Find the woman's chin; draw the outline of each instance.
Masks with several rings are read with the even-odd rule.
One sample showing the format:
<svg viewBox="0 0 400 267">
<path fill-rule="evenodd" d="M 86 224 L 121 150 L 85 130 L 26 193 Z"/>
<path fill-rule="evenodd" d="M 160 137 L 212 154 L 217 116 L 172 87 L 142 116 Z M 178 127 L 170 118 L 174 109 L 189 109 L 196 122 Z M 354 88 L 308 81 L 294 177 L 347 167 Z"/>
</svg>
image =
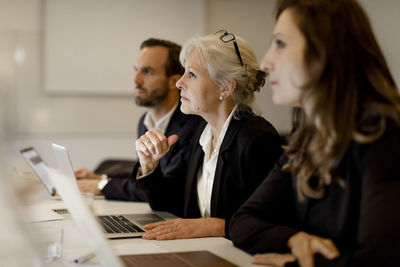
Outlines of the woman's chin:
<svg viewBox="0 0 400 267">
<path fill-rule="evenodd" d="M 189 108 L 188 109 L 184 103 L 182 103 L 180 108 L 182 113 L 183 113 L 188 115 L 193 113 L 189 112 L 191 111 Z"/>
</svg>

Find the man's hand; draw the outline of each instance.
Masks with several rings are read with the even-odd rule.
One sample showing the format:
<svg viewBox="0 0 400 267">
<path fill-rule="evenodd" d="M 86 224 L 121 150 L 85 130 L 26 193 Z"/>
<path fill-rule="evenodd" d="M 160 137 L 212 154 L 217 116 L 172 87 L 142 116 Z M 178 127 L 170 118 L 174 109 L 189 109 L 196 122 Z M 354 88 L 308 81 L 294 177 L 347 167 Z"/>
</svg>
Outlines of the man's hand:
<svg viewBox="0 0 400 267">
<path fill-rule="evenodd" d="M 168 240 L 175 239 L 194 238 L 198 237 L 225 236 L 225 220 L 217 218 L 182 219 L 179 219 L 164 221 L 145 225 L 144 227 L 147 231 L 143 236 L 144 240 L 145 239 Z"/>
<path fill-rule="evenodd" d="M 75 171 L 75 177 L 78 179 L 95 179 L 99 180 L 101 179 L 101 175 L 98 175 L 92 172 L 85 168 L 81 168 Z"/>
<path fill-rule="evenodd" d="M 141 168 L 142 174 L 146 174 L 150 172 L 156 168 L 158 164 L 160 159 L 168 152 L 170 148 L 178 139 L 178 135 L 172 135 L 167 138 L 164 134 L 159 131 L 160 130 L 155 129 L 147 132 L 138 139 L 136 141 L 136 149 L 138 156 Z"/>
<path fill-rule="evenodd" d="M 79 188 L 81 192 L 90 193 L 94 194 L 95 195 L 99 195 L 103 194 L 99 191 L 98 186 L 99 179 L 92 179 L 88 178 L 90 179 L 78 179 L 77 181 Z"/>
</svg>

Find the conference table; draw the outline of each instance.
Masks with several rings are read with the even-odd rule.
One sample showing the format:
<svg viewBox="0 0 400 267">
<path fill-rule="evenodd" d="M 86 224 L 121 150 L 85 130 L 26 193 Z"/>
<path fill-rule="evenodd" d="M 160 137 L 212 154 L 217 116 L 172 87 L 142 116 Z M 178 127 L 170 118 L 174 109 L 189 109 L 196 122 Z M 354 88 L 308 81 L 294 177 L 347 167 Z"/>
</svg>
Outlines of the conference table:
<svg viewBox="0 0 400 267">
<path fill-rule="evenodd" d="M 234 247 L 231 241 L 222 237 L 209 237 L 203 238 L 184 239 L 163 241 L 151 240 L 145 240 L 141 238 L 108 239 L 108 242 L 115 254 L 119 255 L 142 254 L 172 252 L 177 252 L 207 250 L 239 266 L 258 266 L 251 264 L 252 256 L 239 249 Z M 86 241 L 79 232 L 79 230 L 70 216 L 61 216 L 55 213 L 53 214 L 53 209 L 62 209 L 65 207 L 62 200 L 51 199 L 49 195 L 41 189 L 39 189 L 39 197 L 37 197 L 31 198 L 26 208 L 30 217 L 30 223 L 35 226 L 45 227 L 49 226 L 62 227 L 64 233 L 63 248 L 63 255 L 61 259 L 49 263 L 48 266 L 99 266 L 95 259 L 79 264 L 74 263 L 74 259 L 90 253 L 90 249 Z M 96 215 L 111 214 L 146 213 L 152 210 L 147 203 L 119 201 L 112 201 L 99 198 L 94 200 L 92 204 L 93 211 Z M 40 188 L 41 185 L 36 186 Z"/>
</svg>

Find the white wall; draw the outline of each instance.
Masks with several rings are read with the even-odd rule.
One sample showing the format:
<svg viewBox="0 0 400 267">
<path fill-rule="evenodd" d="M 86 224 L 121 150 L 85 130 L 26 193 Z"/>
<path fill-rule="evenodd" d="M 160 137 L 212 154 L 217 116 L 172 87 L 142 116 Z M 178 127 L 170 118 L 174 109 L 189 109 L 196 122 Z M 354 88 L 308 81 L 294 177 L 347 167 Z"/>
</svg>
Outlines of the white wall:
<svg viewBox="0 0 400 267">
<path fill-rule="evenodd" d="M 195 33 L 204 33 L 204 0 L 128 0 L 69 0 L 44 0 L 43 39 L 44 50 L 43 63 L 44 71 L 43 86 L 47 92 L 57 95 L 82 95 L 86 93 L 92 95 L 126 95 L 132 92 L 131 85 L 132 65 L 137 49 L 144 40 L 150 37 L 170 39 L 181 44 Z M 184 21 L 186 27 L 181 27 Z"/>
<path fill-rule="evenodd" d="M 21 164 L 18 149 L 28 145 L 34 145 L 50 164 L 54 163 L 49 141 L 68 145 L 75 167 L 86 166 L 92 169 L 102 158 L 109 157 L 135 158 L 134 143 L 137 122 L 144 109 L 136 106 L 133 99 L 133 89 L 131 97 L 71 96 L 50 96 L 45 93 L 41 80 L 43 59 L 42 42 L 42 0 L 0 0 L 0 85 L 2 100 L 0 124 L 4 126 L 3 132 L 7 141 L 6 151 L 10 166 Z M 261 59 L 269 43 L 273 25 L 273 12 L 275 1 L 269 0 L 206 0 L 205 31 L 211 33 L 223 28 L 235 33 L 247 40 L 254 48 L 259 59 Z M 398 31 L 400 24 L 400 0 L 385 0 L 384 4 L 374 0 L 361 0 L 371 18 L 376 34 L 398 84 L 400 84 L 400 53 L 398 48 L 400 43 Z M 274 106 L 271 101 L 271 89 L 264 87 L 256 102 L 259 112 L 283 132 L 290 130 L 290 109 Z M 134 47 L 131 55 L 126 55 L 134 58 L 138 49 Z M 185 27 L 184 20 L 181 27 Z"/>
<path fill-rule="evenodd" d="M 383 1 L 369 0 L 360 0 L 361 5 L 362 4 L 369 16 L 373 27 L 374 32 L 383 52 L 398 88 L 400 88 L 400 36 L 399 32 L 400 22 L 400 0 L 387 0 Z"/>
<path fill-rule="evenodd" d="M 135 158 L 133 140 L 136 135 L 136 124 L 144 109 L 136 107 L 133 98 L 133 86 L 132 90 L 132 97 L 74 97 L 51 96 L 46 94 L 43 88 L 41 79 L 42 75 L 41 71 L 43 63 L 41 13 L 42 9 L 41 0 L 0 0 L 0 38 L 10 45 L 6 47 L 12 59 L 6 62 L 7 75 L 0 80 L 6 80 L 7 108 L 7 116 L 3 115 L 8 141 L 8 157 L 14 161 L 20 161 L 17 149 L 30 145 L 34 145 L 50 164 L 54 163 L 53 157 L 49 143 L 56 142 L 67 145 L 76 167 L 85 166 L 92 168 L 101 159 L 107 156 Z M 14 60 L 14 51 L 20 51 L 19 61 Z M 138 49 L 132 48 L 132 55 L 136 53 Z"/>
</svg>

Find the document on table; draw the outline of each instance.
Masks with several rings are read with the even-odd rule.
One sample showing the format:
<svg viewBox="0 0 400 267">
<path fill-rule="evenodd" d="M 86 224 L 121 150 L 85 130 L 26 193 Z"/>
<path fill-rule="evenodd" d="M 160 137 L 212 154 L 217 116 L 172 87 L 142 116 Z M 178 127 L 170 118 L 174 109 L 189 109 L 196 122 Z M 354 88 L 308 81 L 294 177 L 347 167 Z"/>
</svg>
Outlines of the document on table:
<svg viewBox="0 0 400 267">
<path fill-rule="evenodd" d="M 61 220 L 66 218 L 63 216 L 53 211 L 49 208 L 41 205 L 33 205 L 25 207 L 27 217 L 27 221 L 32 222 L 42 222 L 46 221 Z"/>
</svg>

